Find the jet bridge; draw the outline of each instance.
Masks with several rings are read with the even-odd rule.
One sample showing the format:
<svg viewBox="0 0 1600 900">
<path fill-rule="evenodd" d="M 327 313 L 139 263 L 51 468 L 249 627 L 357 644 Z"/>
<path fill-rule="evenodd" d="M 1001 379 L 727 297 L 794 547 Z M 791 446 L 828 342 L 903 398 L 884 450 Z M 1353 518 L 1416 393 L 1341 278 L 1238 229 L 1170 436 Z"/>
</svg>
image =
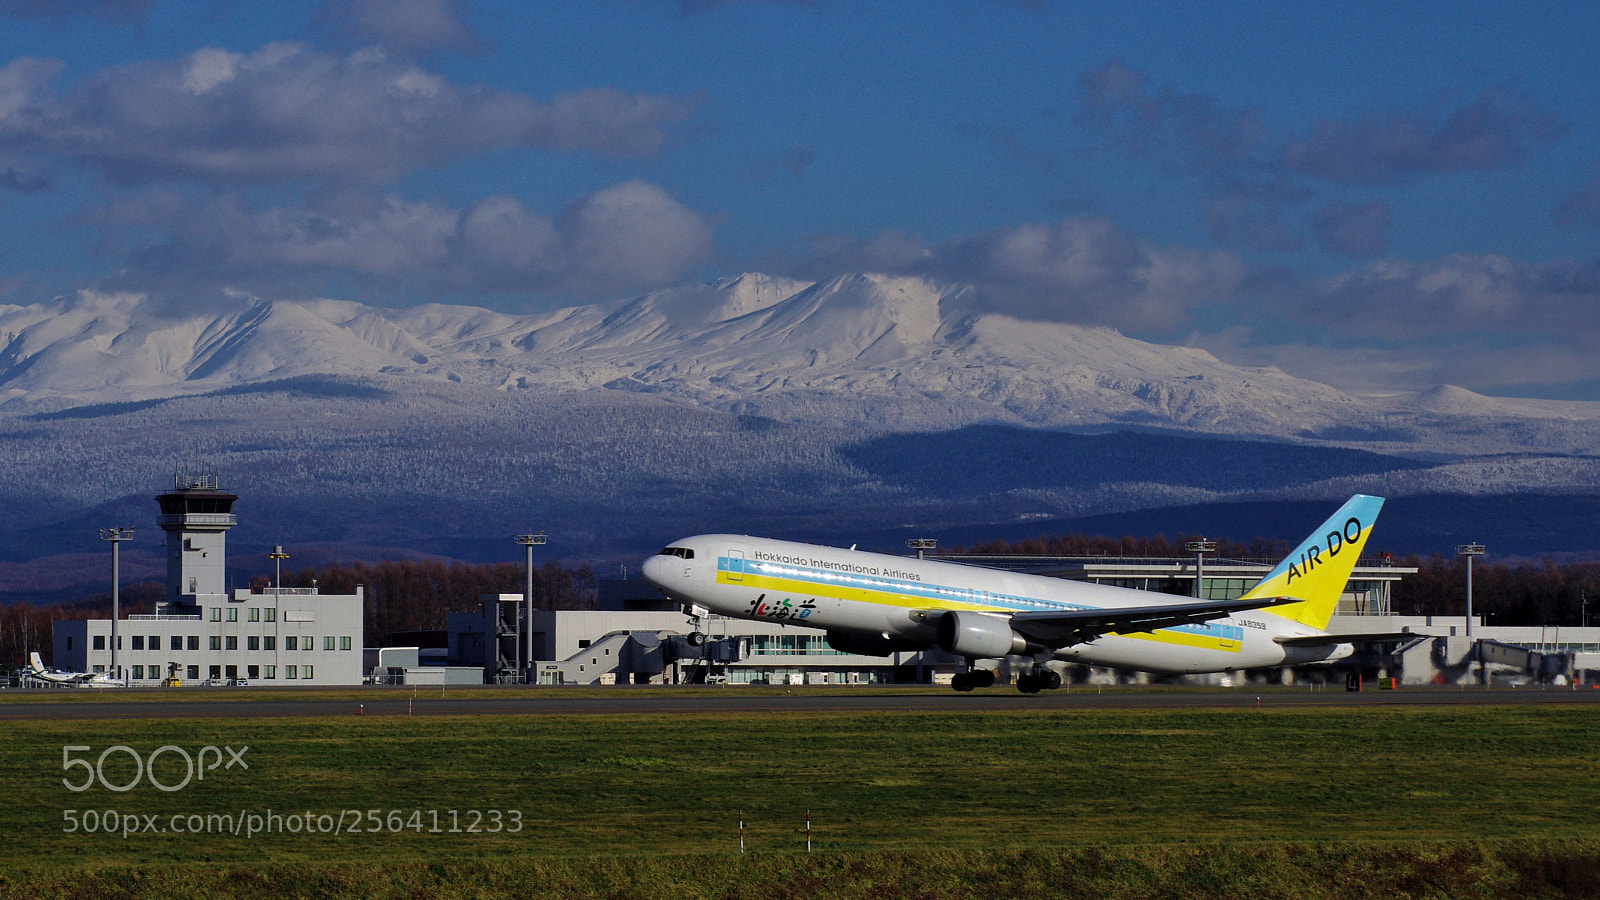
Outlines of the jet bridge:
<svg viewBox="0 0 1600 900">
<path fill-rule="evenodd" d="M 1558 676 L 1570 675 L 1572 670 L 1572 654 L 1543 652 L 1529 647 L 1488 639 L 1481 639 L 1475 642 L 1474 654 L 1481 666 L 1497 665 L 1519 670 L 1542 683 L 1552 681 Z"/>
</svg>

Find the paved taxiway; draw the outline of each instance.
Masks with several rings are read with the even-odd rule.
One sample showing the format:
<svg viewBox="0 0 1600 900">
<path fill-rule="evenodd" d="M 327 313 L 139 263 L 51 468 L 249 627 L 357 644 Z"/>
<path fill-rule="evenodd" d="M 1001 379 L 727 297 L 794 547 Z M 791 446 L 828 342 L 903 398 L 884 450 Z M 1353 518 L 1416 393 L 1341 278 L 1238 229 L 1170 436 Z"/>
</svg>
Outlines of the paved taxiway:
<svg viewBox="0 0 1600 900">
<path fill-rule="evenodd" d="M 253 699 L 240 695 L 172 700 L 129 698 L 112 701 L 83 698 L 13 702 L 0 693 L 0 719 L 159 719 L 264 717 L 554 715 L 754 714 L 780 712 L 948 712 L 1073 711 L 1099 709 L 1203 709 L 1407 706 L 1412 707 L 1475 705 L 1600 705 L 1600 690 L 1563 688 L 1499 689 L 1422 688 L 1394 691 L 1349 692 L 1333 689 L 1128 690 L 1076 687 L 1038 695 L 1024 695 L 1009 689 L 969 693 L 858 693 L 830 695 L 825 688 L 784 694 L 782 688 L 729 692 L 716 688 L 602 688 L 547 697 L 530 696 L 526 689 L 510 696 L 443 697 L 423 687 L 416 695 L 391 689 L 373 691 L 371 698 L 329 699 L 308 691 L 303 697 Z"/>
</svg>

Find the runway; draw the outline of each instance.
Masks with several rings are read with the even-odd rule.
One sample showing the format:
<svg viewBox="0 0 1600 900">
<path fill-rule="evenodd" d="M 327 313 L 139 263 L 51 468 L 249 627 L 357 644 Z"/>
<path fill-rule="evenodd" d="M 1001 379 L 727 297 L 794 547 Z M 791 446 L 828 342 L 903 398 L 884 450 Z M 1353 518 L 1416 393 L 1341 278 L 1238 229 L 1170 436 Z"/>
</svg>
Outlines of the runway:
<svg viewBox="0 0 1600 900">
<path fill-rule="evenodd" d="M 417 690 L 374 689 L 369 696 L 322 697 L 319 691 L 307 691 L 303 697 L 286 697 L 278 690 L 269 697 L 253 698 L 240 691 L 226 696 L 169 700 L 127 696 L 114 700 L 91 698 L 60 700 L 0 696 L 0 719 L 177 719 L 370 716 L 454 716 L 735 715 L 836 712 L 861 713 L 884 712 L 1061 712 L 1107 709 L 1279 709 L 1302 708 L 1589 705 L 1600 708 L 1600 690 L 1564 687 L 1498 688 L 1421 687 L 1394 691 L 1347 692 L 1339 689 L 1151 689 L 1076 687 L 1029 696 L 1009 689 L 961 693 L 945 690 L 910 693 L 888 689 L 877 695 L 869 689 L 852 689 L 852 693 L 831 693 L 827 688 L 787 689 L 779 687 L 758 689 L 611 687 L 553 692 L 546 697 L 522 688 L 497 697 L 494 689 L 469 689 L 473 696 L 453 697 L 425 687 Z"/>
</svg>

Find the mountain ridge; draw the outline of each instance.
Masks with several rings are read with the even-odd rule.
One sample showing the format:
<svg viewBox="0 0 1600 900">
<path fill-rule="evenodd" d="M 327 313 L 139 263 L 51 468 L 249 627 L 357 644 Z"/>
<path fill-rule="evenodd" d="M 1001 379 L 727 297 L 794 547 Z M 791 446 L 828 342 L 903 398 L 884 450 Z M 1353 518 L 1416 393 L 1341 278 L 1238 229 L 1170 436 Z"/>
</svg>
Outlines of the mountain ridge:
<svg viewBox="0 0 1600 900">
<path fill-rule="evenodd" d="M 230 310 L 177 314 L 146 295 L 86 291 L 42 304 L 0 307 L 0 413 L 160 399 L 309 376 L 454 382 L 498 391 L 644 391 L 711 408 L 816 424 L 939 429 L 992 420 L 1036 427 L 1161 426 L 1211 433 L 1337 442 L 1331 435 L 1390 435 L 1390 449 L 1408 444 L 1423 452 L 1449 447 L 1477 452 L 1533 448 L 1572 452 L 1600 435 L 1600 403 L 1492 399 L 1448 385 L 1390 397 L 1358 396 L 1272 368 L 1233 366 L 1198 348 L 1150 344 L 1102 327 L 1022 320 L 982 309 L 967 286 L 861 272 L 815 283 L 748 273 L 708 283 L 670 288 L 610 303 L 522 315 L 441 303 L 396 310 L 336 299 L 270 301 L 237 295 Z"/>
</svg>

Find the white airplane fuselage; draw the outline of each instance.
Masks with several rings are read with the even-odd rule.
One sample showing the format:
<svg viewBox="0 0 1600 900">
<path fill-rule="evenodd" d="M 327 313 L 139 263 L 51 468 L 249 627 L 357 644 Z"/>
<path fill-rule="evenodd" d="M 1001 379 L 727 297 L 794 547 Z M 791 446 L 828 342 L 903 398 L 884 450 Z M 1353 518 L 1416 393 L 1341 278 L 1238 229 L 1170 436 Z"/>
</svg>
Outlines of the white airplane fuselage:
<svg viewBox="0 0 1600 900">
<path fill-rule="evenodd" d="M 674 600 L 727 616 L 828 631 L 859 652 L 875 655 L 938 646 L 937 621 L 945 611 L 968 611 L 993 618 L 996 627 L 1018 613 L 1150 607 L 1165 602 L 1189 602 L 1189 598 L 999 570 L 731 534 L 708 534 L 682 539 L 644 562 L 643 576 Z M 1168 673 L 1205 673 L 1330 661 L 1351 655 L 1351 645 L 1285 646 L 1273 638 L 1314 636 L 1324 632 L 1262 609 L 1243 612 L 1206 622 L 1124 634 L 1108 634 L 1060 648 L 1030 647 L 1017 654 L 1120 669 Z M 976 659 L 1012 654 L 984 653 Z"/>
</svg>

